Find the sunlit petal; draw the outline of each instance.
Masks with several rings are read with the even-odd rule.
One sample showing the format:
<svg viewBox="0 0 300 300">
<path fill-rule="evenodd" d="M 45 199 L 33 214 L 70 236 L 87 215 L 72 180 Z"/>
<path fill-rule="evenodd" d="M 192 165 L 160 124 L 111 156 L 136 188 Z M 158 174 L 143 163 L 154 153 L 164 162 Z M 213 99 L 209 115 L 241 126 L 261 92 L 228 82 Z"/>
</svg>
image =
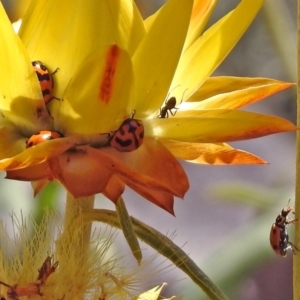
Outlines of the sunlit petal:
<svg viewBox="0 0 300 300">
<path fill-rule="evenodd" d="M 185 51 L 180 61 L 179 65 L 172 83 L 172 88 L 179 86 L 174 93 L 176 97 L 180 98 L 186 90 L 185 98 L 189 98 L 202 84 L 207 78 L 220 64 L 232 49 L 252 22 L 257 13 L 265 0 L 259 0 L 255 1 L 249 0 L 243 0 L 236 8 L 212 26 L 196 41 Z"/>
<path fill-rule="evenodd" d="M 217 3 L 217 0 L 194 0 L 193 10 L 192 11 L 189 29 L 188 32 L 184 48 L 187 49 L 200 35 L 203 31 L 211 15 L 212 14 Z"/>
<path fill-rule="evenodd" d="M 164 119 L 154 119 L 150 121 L 145 120 L 144 125 L 146 130 L 150 136 L 152 135 L 159 138 L 179 140 L 180 141 L 204 143 L 214 143 L 234 141 L 250 139 L 276 133 L 296 130 L 298 128 L 289 121 L 282 118 L 270 115 L 266 115 L 250 112 L 232 110 L 218 109 L 214 110 L 206 110 L 179 112 L 177 113 L 187 117 L 183 117 Z"/>
<path fill-rule="evenodd" d="M 135 94 L 134 94 L 136 114 L 137 118 L 145 117 L 155 112 L 166 95 L 175 72 L 186 36 L 190 18 L 193 2 L 192 0 L 170 0 L 164 6 L 155 20 L 148 33 L 139 46 L 133 57 L 134 74 L 136 74 Z M 176 26 L 170 21 L 171 20 L 176 20 Z M 162 27 L 164 33 L 162 35 Z"/>
<path fill-rule="evenodd" d="M 295 85 L 293 83 L 289 83 L 267 78 L 254 78 L 232 77 L 210 77 L 188 100 L 189 102 L 182 103 L 180 109 L 188 110 L 203 109 L 211 109 L 215 108 L 222 109 L 228 108 L 235 109 L 257 102 L 271 95 Z M 188 103 L 190 102 L 196 102 L 194 103 Z"/>
<path fill-rule="evenodd" d="M 25 16 L 19 33 L 25 45 L 32 60 L 41 60 L 47 62 L 51 70 L 60 69 L 56 75 L 59 79 L 57 81 L 55 95 L 60 99 L 71 77 L 89 54 L 97 51 L 103 47 L 114 44 L 133 53 L 143 37 L 145 33 L 143 22 L 134 2 L 130 0 L 126 1 L 120 0 L 111 0 L 107 1 L 89 0 L 88 2 L 80 0 L 69 1 L 51 0 L 33 0 Z"/>
<path fill-rule="evenodd" d="M 78 69 L 68 86 L 61 102 L 61 106 L 56 117 L 57 128 L 67 134 L 88 134 L 107 133 L 117 129 L 122 121 L 132 113 L 132 106 L 130 102 L 130 95 L 132 88 L 132 81 L 133 77 L 130 57 L 126 52 L 115 45 L 103 48 L 89 57 Z"/>
</svg>

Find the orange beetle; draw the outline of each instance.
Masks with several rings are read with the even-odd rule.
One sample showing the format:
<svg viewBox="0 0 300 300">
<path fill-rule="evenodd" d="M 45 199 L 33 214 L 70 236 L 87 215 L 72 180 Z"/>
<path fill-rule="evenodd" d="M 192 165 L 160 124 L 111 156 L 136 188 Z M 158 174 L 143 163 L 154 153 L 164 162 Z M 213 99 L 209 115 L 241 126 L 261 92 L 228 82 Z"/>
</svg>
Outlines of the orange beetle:
<svg viewBox="0 0 300 300">
<path fill-rule="evenodd" d="M 28 148 L 36 145 L 43 142 L 54 139 L 63 137 L 63 136 L 60 132 L 56 131 L 52 131 L 44 130 L 46 131 L 41 131 L 37 134 L 33 135 L 27 140 L 26 144 L 26 148 Z"/>
<path fill-rule="evenodd" d="M 59 70 L 57 69 L 52 73 L 51 74 L 45 64 L 38 60 L 32 62 L 32 65 L 35 71 L 39 81 L 43 97 L 45 104 L 49 103 L 54 98 L 53 93 L 54 83 L 52 75 L 56 73 Z"/>
<path fill-rule="evenodd" d="M 124 120 L 120 126 L 117 131 L 116 130 L 110 138 L 110 145 L 116 149 L 121 152 L 128 152 L 133 151 L 137 149 L 142 145 L 144 136 L 144 127 L 142 121 L 140 120 L 128 118 Z"/>
<path fill-rule="evenodd" d="M 272 225 L 270 233 L 270 243 L 272 248 L 275 252 L 275 253 L 284 257 L 285 257 L 288 250 L 291 250 L 295 255 L 295 250 L 299 251 L 299 250 L 294 244 L 289 241 L 289 236 L 287 231 L 287 227 L 289 224 L 293 224 L 298 220 L 296 219 L 290 219 L 288 218 L 288 214 L 292 211 L 292 207 L 288 206 L 284 208 L 283 208 L 281 212 L 277 217 L 275 221 Z"/>
</svg>

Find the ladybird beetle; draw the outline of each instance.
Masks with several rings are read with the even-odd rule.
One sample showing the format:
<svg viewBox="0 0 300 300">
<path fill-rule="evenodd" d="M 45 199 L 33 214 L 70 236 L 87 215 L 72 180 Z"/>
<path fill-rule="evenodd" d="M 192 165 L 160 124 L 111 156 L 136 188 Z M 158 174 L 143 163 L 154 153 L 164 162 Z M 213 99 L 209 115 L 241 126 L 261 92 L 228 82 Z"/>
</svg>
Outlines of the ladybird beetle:
<svg viewBox="0 0 300 300">
<path fill-rule="evenodd" d="M 49 71 L 45 64 L 40 61 L 37 60 L 32 62 L 32 65 L 35 71 L 39 81 L 43 97 L 45 104 L 49 103 L 53 98 L 57 99 L 57 98 L 53 96 L 53 93 L 54 83 L 52 75 L 56 73 L 58 69 L 51 73 Z"/>
<path fill-rule="evenodd" d="M 128 152 L 133 151 L 140 147 L 142 145 L 144 136 L 144 127 L 142 122 L 143 121 L 135 119 L 129 118 L 124 120 L 120 126 L 117 131 L 116 130 L 110 138 L 110 145 L 116 149 L 121 152 Z"/>
<path fill-rule="evenodd" d="M 277 217 L 271 228 L 270 235 L 270 243 L 272 248 L 277 254 L 282 256 L 285 257 L 288 250 L 291 250 L 295 255 L 295 250 L 299 251 L 299 250 L 294 244 L 289 241 L 289 236 L 287 231 L 287 227 L 289 224 L 293 224 L 298 220 L 296 219 L 290 219 L 288 218 L 288 214 L 292 211 L 292 207 L 288 206 L 286 206 Z"/>
<path fill-rule="evenodd" d="M 26 148 L 28 148 L 36 145 L 43 142 L 54 139 L 63 137 L 63 136 L 60 132 L 56 131 L 52 131 L 44 130 L 46 131 L 41 131 L 37 134 L 33 135 L 27 140 L 26 144 Z"/>
<path fill-rule="evenodd" d="M 161 118 L 168 118 L 169 114 L 168 111 L 170 112 L 172 116 L 176 116 L 175 115 L 178 109 L 176 106 L 176 99 L 175 97 L 171 97 L 165 102 L 165 106 L 164 106 L 160 109 L 160 113 L 158 117 Z M 173 113 L 172 109 L 176 109 L 175 110 Z"/>
</svg>

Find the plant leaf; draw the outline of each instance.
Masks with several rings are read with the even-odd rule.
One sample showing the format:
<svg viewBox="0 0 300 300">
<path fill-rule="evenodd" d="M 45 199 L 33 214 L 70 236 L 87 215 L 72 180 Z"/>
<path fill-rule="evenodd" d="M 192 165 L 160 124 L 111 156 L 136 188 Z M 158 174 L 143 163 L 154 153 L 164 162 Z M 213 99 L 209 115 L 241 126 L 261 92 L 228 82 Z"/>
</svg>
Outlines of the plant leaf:
<svg viewBox="0 0 300 300">
<path fill-rule="evenodd" d="M 224 300 L 228 299 L 226 296 L 190 258 L 182 249 L 173 243 L 170 239 L 154 229 L 140 221 L 132 217 L 131 219 L 135 232 L 139 238 L 161 254 L 170 260 L 179 268 L 189 276 L 206 294 L 211 300 Z M 121 228 L 119 222 L 116 212 L 102 209 L 92 209 L 90 210 L 83 210 L 83 218 L 89 221 L 99 221 L 110 225 L 117 228 Z"/>
<path fill-rule="evenodd" d="M 120 225 L 123 232 L 125 238 L 131 250 L 139 265 L 140 265 L 142 258 L 142 252 L 136 235 L 133 228 L 130 217 L 126 208 L 124 201 L 122 197 L 120 197 L 117 202 L 116 205 L 116 210 Z"/>
</svg>

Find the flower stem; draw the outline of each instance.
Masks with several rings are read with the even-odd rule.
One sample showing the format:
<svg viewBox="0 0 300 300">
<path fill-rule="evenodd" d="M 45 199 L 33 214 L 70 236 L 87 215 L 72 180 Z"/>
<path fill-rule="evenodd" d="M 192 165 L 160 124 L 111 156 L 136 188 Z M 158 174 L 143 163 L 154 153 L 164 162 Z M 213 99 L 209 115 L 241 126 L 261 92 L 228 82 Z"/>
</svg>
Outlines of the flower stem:
<svg viewBox="0 0 300 300">
<path fill-rule="evenodd" d="M 65 229 L 69 227 L 74 219 L 74 218 L 79 217 L 78 216 L 82 209 L 86 209 L 93 208 L 94 206 L 94 196 L 74 199 L 74 197 L 69 193 L 67 193 L 67 199 L 64 223 L 64 227 Z M 84 225 L 83 236 L 83 241 L 87 241 L 87 245 L 90 239 L 91 229 L 92 223 Z"/>
<path fill-rule="evenodd" d="M 64 251 L 64 247 L 65 247 L 70 243 L 72 239 L 72 235 L 74 234 L 74 230 L 76 230 L 76 239 L 80 244 L 71 251 L 77 252 L 76 251 L 80 252 L 78 257 L 86 258 L 85 252 L 87 252 L 90 240 L 91 234 L 91 230 L 92 222 L 87 223 L 83 223 L 80 217 L 81 211 L 84 209 L 92 209 L 94 206 L 94 200 L 95 196 L 85 197 L 75 199 L 70 193 L 67 193 L 65 216 L 64 219 L 63 231 L 57 242 L 57 248 L 58 252 Z"/>
<path fill-rule="evenodd" d="M 300 134 L 297 130 L 296 151 L 296 177 L 295 200 L 295 214 L 296 219 L 300 220 Z M 299 90 L 300 84 L 300 4 L 298 0 L 298 44 L 297 46 L 298 50 L 297 57 L 298 55 L 297 64 L 297 71 L 298 75 L 297 84 L 298 88 L 297 89 L 297 126 L 300 127 L 300 88 Z M 294 300 L 300 300 L 300 284 L 299 286 L 300 278 L 300 257 L 299 253 L 294 256 L 293 267 L 293 276 L 294 296 Z M 295 239 L 294 243 L 298 248 L 300 244 L 300 233 L 299 220 L 295 227 Z"/>
</svg>

